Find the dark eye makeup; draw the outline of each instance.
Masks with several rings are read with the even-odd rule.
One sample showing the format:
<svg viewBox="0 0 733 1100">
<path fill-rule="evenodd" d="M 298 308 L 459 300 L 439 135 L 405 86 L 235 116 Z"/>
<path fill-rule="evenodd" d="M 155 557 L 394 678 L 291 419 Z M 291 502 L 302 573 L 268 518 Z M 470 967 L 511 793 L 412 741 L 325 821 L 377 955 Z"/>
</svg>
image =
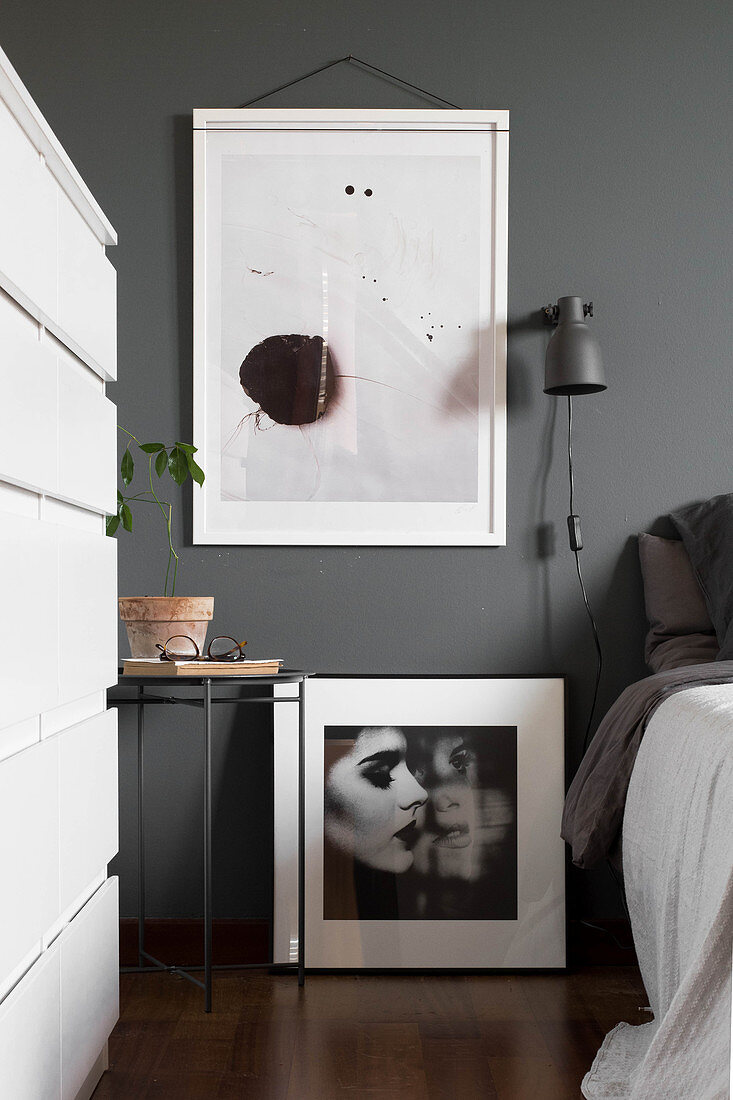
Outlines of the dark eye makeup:
<svg viewBox="0 0 733 1100">
<path fill-rule="evenodd" d="M 450 765 L 461 774 L 465 775 L 468 768 L 473 762 L 473 753 L 464 745 L 460 745 L 451 753 L 450 760 Z"/>
<path fill-rule="evenodd" d="M 374 786 L 380 789 L 387 789 L 391 786 L 393 779 L 392 772 L 399 762 L 401 754 L 397 751 L 386 750 L 374 754 L 359 761 L 359 766 L 364 777 Z"/>
</svg>

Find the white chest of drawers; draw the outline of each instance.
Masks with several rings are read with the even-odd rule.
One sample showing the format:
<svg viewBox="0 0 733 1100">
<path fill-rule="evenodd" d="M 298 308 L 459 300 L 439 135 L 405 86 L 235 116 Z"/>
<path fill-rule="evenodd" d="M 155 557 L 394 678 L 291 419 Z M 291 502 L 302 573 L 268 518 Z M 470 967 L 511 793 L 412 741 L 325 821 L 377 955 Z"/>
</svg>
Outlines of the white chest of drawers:
<svg viewBox="0 0 733 1100">
<path fill-rule="evenodd" d="M 0 1096 L 7 1100 L 86 1100 L 104 1067 L 106 1041 L 118 1014 L 117 881 L 107 877 L 107 864 L 117 850 L 117 759 L 116 714 L 106 710 L 105 688 L 117 681 L 116 544 L 104 534 L 104 512 L 115 511 L 115 408 L 105 397 L 105 382 L 116 376 L 116 280 L 104 248 L 117 242 L 115 234 L 6 57 L 0 49 L 0 608 Z"/>
</svg>

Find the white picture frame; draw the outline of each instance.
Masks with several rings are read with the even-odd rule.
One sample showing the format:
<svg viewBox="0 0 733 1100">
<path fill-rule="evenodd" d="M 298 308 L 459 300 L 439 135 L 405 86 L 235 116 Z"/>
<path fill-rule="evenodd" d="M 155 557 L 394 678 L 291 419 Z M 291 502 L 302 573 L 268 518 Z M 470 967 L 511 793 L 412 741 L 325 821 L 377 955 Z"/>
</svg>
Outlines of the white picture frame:
<svg viewBox="0 0 733 1100">
<path fill-rule="evenodd" d="M 377 545 L 505 545 L 508 111 L 219 109 L 194 111 L 194 434 L 207 480 L 194 497 L 194 542 L 205 544 Z"/>
<path fill-rule="evenodd" d="M 559 833 L 564 793 L 564 678 L 318 676 L 307 681 L 305 731 L 306 967 L 313 969 L 486 969 L 563 968 L 565 964 L 565 848 Z M 484 865 L 474 875 L 469 909 L 461 908 L 466 894 L 461 883 L 444 910 L 444 886 L 456 884 L 456 862 L 437 868 L 451 879 L 438 882 L 433 864 L 418 866 L 418 846 L 412 841 L 413 864 L 407 867 L 402 856 L 397 880 L 400 898 L 408 897 L 407 913 L 387 918 L 378 912 L 334 914 L 329 887 L 329 842 L 325 835 L 326 744 L 330 729 L 340 734 L 346 727 L 403 729 L 410 738 L 410 731 L 427 729 L 451 735 L 466 728 L 475 747 L 485 733 L 489 754 L 496 729 L 515 733 L 515 911 L 499 913 L 494 898 L 500 881 L 491 868 L 512 869 L 511 859 Z M 297 961 L 297 718 L 285 707 L 275 707 L 274 856 L 275 861 L 273 959 L 278 962 Z M 499 803 L 480 790 L 482 806 L 511 805 L 510 784 L 499 780 Z M 427 881 L 428 911 L 418 918 L 412 904 L 415 880 L 423 892 Z M 471 818 L 475 861 L 479 852 L 479 827 L 497 822 Z M 437 789 L 410 763 L 432 801 Z M 439 857 L 465 858 L 469 851 L 443 851 Z M 430 832 L 425 815 L 419 827 Z M 509 820 L 504 809 L 500 821 Z"/>
</svg>

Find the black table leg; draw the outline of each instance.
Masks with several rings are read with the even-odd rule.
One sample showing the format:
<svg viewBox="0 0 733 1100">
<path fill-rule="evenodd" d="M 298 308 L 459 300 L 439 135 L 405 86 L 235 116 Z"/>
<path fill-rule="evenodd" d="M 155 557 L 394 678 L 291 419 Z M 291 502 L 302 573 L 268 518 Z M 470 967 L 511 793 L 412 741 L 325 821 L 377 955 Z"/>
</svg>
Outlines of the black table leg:
<svg viewBox="0 0 733 1100">
<path fill-rule="evenodd" d="M 212 850 L 211 827 L 212 818 L 211 741 L 212 708 L 211 703 L 211 680 L 204 680 L 204 731 L 205 751 L 204 774 L 204 927 L 205 937 L 204 950 L 205 1012 L 212 1012 L 212 923 L 213 917 L 212 908 Z"/>
<path fill-rule="evenodd" d="M 137 709 L 138 729 L 137 759 L 138 769 L 138 963 L 140 967 L 144 966 L 145 938 L 145 855 L 144 832 L 144 750 L 143 746 L 144 728 L 144 718 L 143 689 L 141 685 L 138 689 L 138 705 Z"/>
<path fill-rule="evenodd" d="M 304 986 L 305 941 L 305 679 L 299 683 L 298 711 L 299 715 L 299 738 L 298 761 L 299 765 L 298 784 L 298 986 Z"/>
</svg>

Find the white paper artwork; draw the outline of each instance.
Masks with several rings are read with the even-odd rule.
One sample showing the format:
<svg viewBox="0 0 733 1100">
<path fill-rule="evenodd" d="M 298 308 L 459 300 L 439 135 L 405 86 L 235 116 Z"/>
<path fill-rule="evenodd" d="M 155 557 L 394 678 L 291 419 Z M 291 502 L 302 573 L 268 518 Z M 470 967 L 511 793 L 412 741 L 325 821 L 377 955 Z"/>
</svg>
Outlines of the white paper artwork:
<svg viewBox="0 0 733 1100">
<path fill-rule="evenodd" d="M 321 124 L 304 119 L 274 129 L 271 117 L 285 112 L 232 112 L 268 116 L 257 129 L 205 129 L 198 156 L 196 294 L 196 440 L 202 448 L 207 478 L 196 518 L 197 542 L 484 544 L 503 541 L 505 225 L 497 211 L 497 133 L 482 119 L 483 129 L 435 131 L 424 119 L 420 128 L 378 130 L 363 119 L 332 129 L 347 112 L 317 112 Z M 413 115 L 437 115 L 444 127 L 446 112 L 409 112 Z"/>
</svg>

